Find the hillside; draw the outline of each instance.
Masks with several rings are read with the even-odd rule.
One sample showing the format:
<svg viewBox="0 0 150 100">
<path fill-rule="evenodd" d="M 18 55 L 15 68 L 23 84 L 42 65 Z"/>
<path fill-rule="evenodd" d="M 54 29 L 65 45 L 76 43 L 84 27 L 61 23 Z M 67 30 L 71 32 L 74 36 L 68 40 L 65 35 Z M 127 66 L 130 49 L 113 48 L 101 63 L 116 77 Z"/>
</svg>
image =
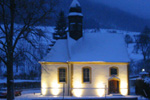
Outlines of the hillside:
<svg viewBox="0 0 150 100">
<path fill-rule="evenodd" d="M 150 20 L 143 19 L 131 14 L 120 10 L 116 8 L 112 8 L 107 6 L 103 4 L 92 2 L 92 0 L 79 0 L 79 1 L 81 4 L 83 12 L 84 18 L 83 17 L 84 23 L 84 28 L 88 29 L 99 28 L 106 28 L 123 30 L 130 31 L 141 31 L 145 26 L 146 25 L 150 26 Z M 54 19 L 53 21 L 49 21 L 47 24 L 51 25 L 49 24 L 55 23 L 56 19 L 56 16 L 60 10 L 64 10 L 66 14 L 66 16 L 68 15 L 69 7 L 71 3 L 72 0 L 58 0 L 58 6 L 56 8 L 56 15 L 54 16 Z"/>
</svg>

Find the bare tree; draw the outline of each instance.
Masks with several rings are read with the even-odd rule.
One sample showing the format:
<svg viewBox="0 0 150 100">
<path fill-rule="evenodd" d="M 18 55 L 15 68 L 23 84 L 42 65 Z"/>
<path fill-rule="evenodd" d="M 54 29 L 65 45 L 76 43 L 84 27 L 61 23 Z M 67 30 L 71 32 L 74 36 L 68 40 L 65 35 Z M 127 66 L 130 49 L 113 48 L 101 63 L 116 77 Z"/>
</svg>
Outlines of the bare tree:
<svg viewBox="0 0 150 100">
<path fill-rule="evenodd" d="M 36 47 L 35 44 L 35 42 L 32 37 L 36 35 L 38 35 L 38 33 L 35 26 L 36 25 L 40 23 L 44 23 L 44 21 L 46 21 L 52 17 L 50 15 L 54 12 L 54 8 L 56 4 L 57 1 L 55 0 L 0 0 L 0 43 L 0 51 L 2 52 L 0 55 L 0 59 L 7 67 L 7 100 L 14 100 L 14 85 L 13 64 L 15 60 L 20 53 L 17 52 L 16 48 L 18 48 L 18 42 L 22 40 L 25 40 L 33 46 Z"/>
<path fill-rule="evenodd" d="M 143 33 L 142 31 L 140 35 L 137 35 L 135 36 L 136 44 L 134 47 L 135 51 L 137 52 L 141 52 L 143 56 L 145 62 L 148 58 L 149 60 L 150 48 L 150 29 L 146 26 L 143 31 Z"/>
<path fill-rule="evenodd" d="M 133 41 L 133 40 L 131 36 L 127 34 L 126 36 L 125 34 L 125 41 L 127 45 L 128 48 L 129 43 L 132 43 Z"/>
</svg>

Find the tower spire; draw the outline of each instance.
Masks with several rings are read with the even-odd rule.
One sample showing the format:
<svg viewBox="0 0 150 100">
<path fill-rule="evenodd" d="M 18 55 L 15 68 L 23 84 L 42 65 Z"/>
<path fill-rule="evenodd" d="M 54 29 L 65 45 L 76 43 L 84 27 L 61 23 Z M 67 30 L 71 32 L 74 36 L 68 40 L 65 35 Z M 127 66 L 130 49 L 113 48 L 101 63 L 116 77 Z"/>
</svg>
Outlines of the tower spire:
<svg viewBox="0 0 150 100">
<path fill-rule="evenodd" d="M 70 7 L 68 19 L 69 19 L 69 33 L 70 37 L 76 40 L 77 40 L 82 37 L 82 22 L 83 16 L 81 7 L 79 2 L 77 1 L 79 0 L 73 0 L 73 2 L 72 2 Z"/>
<path fill-rule="evenodd" d="M 70 6 L 71 7 L 80 7 L 80 2 L 79 4 L 78 0 L 73 0 L 73 1 Z"/>
<path fill-rule="evenodd" d="M 70 6 L 70 8 L 69 12 L 72 13 L 70 12 L 75 12 L 82 13 L 81 7 L 79 2 L 77 1 L 79 0 L 73 0 Z"/>
</svg>

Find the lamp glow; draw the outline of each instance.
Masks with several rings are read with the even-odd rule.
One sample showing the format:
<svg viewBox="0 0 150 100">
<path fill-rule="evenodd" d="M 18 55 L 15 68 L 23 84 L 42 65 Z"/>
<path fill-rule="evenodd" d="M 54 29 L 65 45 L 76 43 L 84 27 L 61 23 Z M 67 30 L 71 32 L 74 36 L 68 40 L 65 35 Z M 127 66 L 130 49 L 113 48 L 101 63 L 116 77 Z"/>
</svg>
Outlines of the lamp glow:
<svg viewBox="0 0 150 100">
<path fill-rule="evenodd" d="M 104 96 L 105 90 L 105 86 L 101 81 L 98 85 L 97 83 L 97 87 L 100 89 L 97 89 L 97 95 L 101 97 Z"/>
<path fill-rule="evenodd" d="M 81 96 L 83 92 L 83 90 L 81 89 L 74 89 L 73 92 L 74 96 L 78 97 L 82 97 Z"/>
<path fill-rule="evenodd" d="M 53 81 L 55 82 L 52 82 L 52 88 L 51 93 L 55 96 L 57 96 L 60 92 L 60 88 L 59 90 L 60 86 L 57 82 Z"/>
<path fill-rule="evenodd" d="M 46 87 L 47 88 L 46 82 L 45 84 L 43 81 L 42 86 L 42 95 L 46 95 L 47 91 Z"/>
<path fill-rule="evenodd" d="M 142 72 L 146 71 L 144 70 L 146 69 L 142 69 Z"/>
<path fill-rule="evenodd" d="M 127 95 L 128 93 L 127 89 L 121 89 L 121 94 L 123 95 Z"/>
<path fill-rule="evenodd" d="M 82 84 L 80 83 L 80 81 L 77 81 L 74 83 L 74 86 L 76 89 L 73 89 L 73 95 L 77 97 L 81 97 L 82 96 L 83 90 L 81 89 L 80 88 L 82 88 Z M 79 89 L 78 89 L 79 88 Z"/>
<path fill-rule="evenodd" d="M 121 89 L 120 90 L 122 95 L 127 95 L 128 94 L 127 83 L 125 82 L 121 82 Z"/>
</svg>

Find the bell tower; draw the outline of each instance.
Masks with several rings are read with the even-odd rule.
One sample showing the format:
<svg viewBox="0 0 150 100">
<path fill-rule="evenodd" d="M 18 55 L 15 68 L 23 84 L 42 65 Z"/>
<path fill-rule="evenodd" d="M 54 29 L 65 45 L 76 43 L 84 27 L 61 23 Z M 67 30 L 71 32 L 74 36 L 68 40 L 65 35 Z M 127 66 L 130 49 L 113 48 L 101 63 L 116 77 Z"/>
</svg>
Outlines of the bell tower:
<svg viewBox="0 0 150 100">
<path fill-rule="evenodd" d="M 73 0 L 73 1 L 70 7 L 68 19 L 69 19 L 69 33 L 70 37 L 76 40 L 77 40 L 82 37 L 83 33 L 82 35 L 82 24 L 83 16 L 80 4 L 77 0 Z"/>
</svg>

